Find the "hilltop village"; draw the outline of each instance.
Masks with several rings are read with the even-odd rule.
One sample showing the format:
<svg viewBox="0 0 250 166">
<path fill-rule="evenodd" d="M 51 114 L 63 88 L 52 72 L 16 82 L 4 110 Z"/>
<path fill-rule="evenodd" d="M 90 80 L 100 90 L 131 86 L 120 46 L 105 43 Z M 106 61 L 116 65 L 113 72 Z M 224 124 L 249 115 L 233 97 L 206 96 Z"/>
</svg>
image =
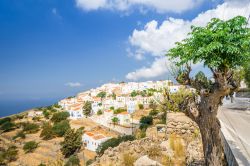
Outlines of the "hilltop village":
<svg viewBox="0 0 250 166">
<path fill-rule="evenodd" d="M 157 81 L 118 83 L 108 83 L 94 89 L 79 93 L 75 96 L 65 98 L 50 106 L 37 108 L 18 114 L 8 117 L 0 119 L 0 146 L 3 150 L 0 154 L 0 163 L 12 165 L 30 165 L 34 166 L 55 165 L 59 163 L 69 163 L 76 162 L 82 165 L 114 165 L 130 165 L 137 161 L 139 165 L 144 162 L 171 163 L 182 163 L 203 162 L 203 157 L 201 139 L 197 125 L 194 123 L 182 113 L 169 113 L 166 116 L 166 109 L 161 109 L 161 104 L 164 99 L 163 91 L 167 91 L 173 95 L 183 92 L 185 94 L 193 91 L 193 89 L 180 85 L 176 85 L 170 80 L 165 80 L 161 81 Z M 126 151 L 131 151 L 131 154 L 127 155 Z M 152 152 L 155 157 L 149 156 Z M 166 119 L 168 115 L 168 122 L 166 125 Z M 123 145 L 129 142 L 129 146 Z M 179 146 L 176 150 L 174 146 Z"/>
</svg>

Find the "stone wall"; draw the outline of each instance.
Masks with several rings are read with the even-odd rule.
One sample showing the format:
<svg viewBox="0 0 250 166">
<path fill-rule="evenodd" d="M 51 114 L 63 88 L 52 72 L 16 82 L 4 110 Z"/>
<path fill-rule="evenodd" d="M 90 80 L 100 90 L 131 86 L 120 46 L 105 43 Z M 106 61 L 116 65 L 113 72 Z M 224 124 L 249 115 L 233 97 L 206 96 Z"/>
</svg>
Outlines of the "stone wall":
<svg viewBox="0 0 250 166">
<path fill-rule="evenodd" d="M 180 135 L 184 137 L 191 137 L 195 134 L 199 134 L 199 129 L 196 123 L 189 118 L 183 113 L 169 113 L 167 119 L 167 134 L 169 135 L 174 133 L 178 135 Z"/>
</svg>

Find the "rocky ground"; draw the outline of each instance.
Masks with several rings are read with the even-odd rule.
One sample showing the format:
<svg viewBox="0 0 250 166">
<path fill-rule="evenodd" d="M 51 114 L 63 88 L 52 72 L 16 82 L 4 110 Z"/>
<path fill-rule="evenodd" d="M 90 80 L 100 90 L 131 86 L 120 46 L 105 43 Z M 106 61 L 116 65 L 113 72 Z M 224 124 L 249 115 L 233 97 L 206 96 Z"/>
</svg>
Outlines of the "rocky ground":
<svg viewBox="0 0 250 166">
<path fill-rule="evenodd" d="M 146 166 L 169 165 L 204 165 L 203 161 L 203 157 L 202 144 L 200 134 L 196 124 L 183 114 L 181 113 L 170 113 L 168 116 L 168 122 L 166 130 L 157 131 L 157 127 L 164 127 L 164 125 L 157 125 L 147 129 L 147 137 L 139 140 L 131 141 L 122 143 L 118 146 L 114 148 L 110 148 L 106 150 L 102 156 L 97 157 L 95 162 L 91 166 L 104 166 L 108 165 L 121 166 Z"/>
</svg>

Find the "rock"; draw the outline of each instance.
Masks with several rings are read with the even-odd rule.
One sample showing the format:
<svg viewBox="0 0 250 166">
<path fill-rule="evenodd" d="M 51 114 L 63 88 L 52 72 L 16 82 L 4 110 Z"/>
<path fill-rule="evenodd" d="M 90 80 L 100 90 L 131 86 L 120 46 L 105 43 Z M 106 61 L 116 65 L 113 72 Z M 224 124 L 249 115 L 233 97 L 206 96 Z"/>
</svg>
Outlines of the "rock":
<svg viewBox="0 0 250 166">
<path fill-rule="evenodd" d="M 181 132 L 183 134 L 187 133 L 186 132 L 186 130 L 182 129 Z"/>
<path fill-rule="evenodd" d="M 161 164 L 156 161 L 155 161 L 151 159 L 146 155 L 145 155 L 141 157 L 135 161 L 134 166 L 163 166 Z"/>
</svg>

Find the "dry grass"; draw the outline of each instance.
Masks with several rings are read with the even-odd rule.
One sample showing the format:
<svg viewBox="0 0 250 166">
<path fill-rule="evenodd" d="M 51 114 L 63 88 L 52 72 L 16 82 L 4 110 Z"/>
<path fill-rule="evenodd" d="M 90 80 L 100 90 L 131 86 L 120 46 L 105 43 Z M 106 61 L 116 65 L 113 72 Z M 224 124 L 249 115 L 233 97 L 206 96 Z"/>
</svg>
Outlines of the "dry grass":
<svg viewBox="0 0 250 166">
<path fill-rule="evenodd" d="M 186 161 L 185 162 L 186 158 L 186 151 L 183 141 L 184 140 L 180 138 L 182 137 L 176 136 L 175 134 L 171 134 L 169 140 L 170 148 L 173 150 L 174 154 L 173 158 L 171 160 L 172 163 L 180 165 L 185 165 Z"/>
<path fill-rule="evenodd" d="M 161 156 L 161 148 L 159 146 L 155 145 L 156 146 L 152 146 L 148 149 L 148 153 L 147 153 L 149 157 L 154 159 Z"/>
<path fill-rule="evenodd" d="M 123 156 L 123 164 L 126 166 L 133 166 L 135 161 L 136 161 L 136 158 L 134 156 L 127 153 L 124 153 Z"/>
</svg>

